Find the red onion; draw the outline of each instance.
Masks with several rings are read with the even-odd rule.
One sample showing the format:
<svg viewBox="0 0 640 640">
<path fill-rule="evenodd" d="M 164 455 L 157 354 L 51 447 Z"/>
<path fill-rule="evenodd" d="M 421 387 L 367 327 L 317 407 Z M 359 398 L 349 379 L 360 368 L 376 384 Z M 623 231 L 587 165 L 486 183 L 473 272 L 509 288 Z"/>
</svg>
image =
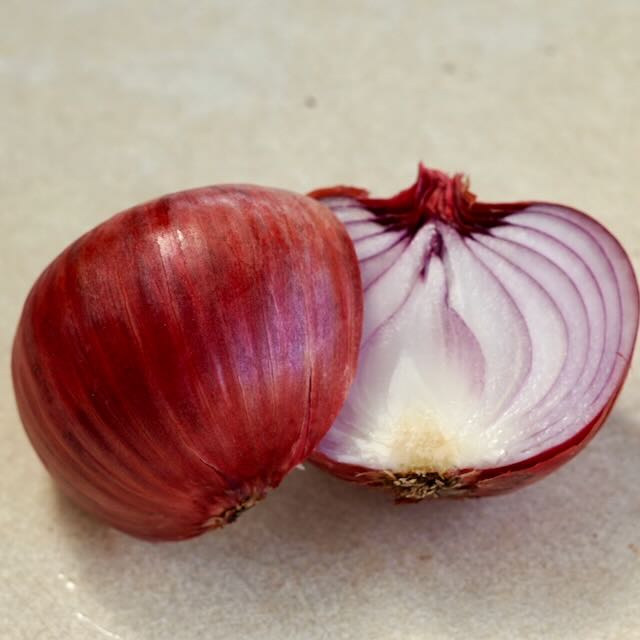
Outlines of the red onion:
<svg viewBox="0 0 640 640">
<path fill-rule="evenodd" d="M 476 496 L 500 493 L 540 478 L 573 457 L 595 433 L 610 412 L 629 367 L 638 326 L 638 288 L 629 259 L 614 237 L 589 216 L 566 206 L 541 202 L 490 204 L 478 202 L 461 175 L 449 176 L 421 166 L 416 184 L 390 199 L 371 199 L 367 191 L 345 187 L 320 190 L 310 194 L 332 209 L 348 228 L 359 257 L 365 295 L 364 323 L 359 369 L 344 408 L 313 456 L 316 462 L 343 478 L 392 489 L 398 501 L 414 501 L 433 496 Z"/>
<path fill-rule="evenodd" d="M 336 417 L 355 373 L 361 331 L 362 295 L 356 255 L 346 231 L 329 210 L 312 199 L 277 190 L 248 186 L 219 186 L 170 195 L 118 214 L 74 242 L 44 271 L 28 296 L 14 343 L 12 372 L 20 415 L 33 446 L 60 487 L 81 506 L 127 533 L 150 539 L 176 539 L 189 537 L 229 522 L 279 484 L 284 475 L 308 456 Z"/>
</svg>

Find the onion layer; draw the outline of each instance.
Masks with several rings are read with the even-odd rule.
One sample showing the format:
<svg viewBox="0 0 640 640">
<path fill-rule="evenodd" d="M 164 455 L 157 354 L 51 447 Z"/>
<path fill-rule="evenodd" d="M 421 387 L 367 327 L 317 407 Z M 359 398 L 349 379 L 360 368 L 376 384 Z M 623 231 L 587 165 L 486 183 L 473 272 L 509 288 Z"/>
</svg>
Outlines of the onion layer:
<svg viewBox="0 0 640 640">
<path fill-rule="evenodd" d="M 312 199 L 282 191 L 248 186 L 223 186 L 194 190 L 167 196 L 118 214 L 75 242 L 45 270 L 28 296 L 14 343 L 12 370 L 20 415 L 33 446 L 56 481 L 81 506 L 128 533 L 150 539 L 183 539 L 231 521 L 279 483 L 285 474 L 308 456 L 337 416 L 355 372 L 361 328 L 362 296 L 356 256 L 346 231 L 329 210 Z"/>
<path fill-rule="evenodd" d="M 629 259 L 613 236 L 589 216 L 566 206 L 542 202 L 496 204 L 478 203 L 461 174 L 453 177 L 421 166 L 416 184 L 390 199 L 372 199 L 365 190 L 346 187 L 319 190 L 310 194 L 332 209 L 348 228 L 359 257 L 365 295 L 364 325 L 358 374 L 339 417 L 314 454 L 314 461 L 346 479 L 391 488 L 399 501 L 414 501 L 427 497 L 495 494 L 520 486 L 546 474 L 575 455 L 595 433 L 610 412 L 628 370 L 638 327 L 638 288 Z"/>
</svg>

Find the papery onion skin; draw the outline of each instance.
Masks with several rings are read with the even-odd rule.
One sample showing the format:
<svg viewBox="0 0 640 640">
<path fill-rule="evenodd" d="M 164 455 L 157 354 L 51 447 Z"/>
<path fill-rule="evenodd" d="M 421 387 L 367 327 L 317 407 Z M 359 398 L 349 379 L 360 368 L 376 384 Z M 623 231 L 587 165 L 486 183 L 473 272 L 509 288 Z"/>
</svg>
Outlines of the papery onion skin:
<svg viewBox="0 0 640 640">
<path fill-rule="evenodd" d="M 83 508 L 131 535 L 151 540 L 184 539 L 234 520 L 308 456 L 330 426 L 343 403 L 356 369 L 362 322 L 362 295 L 357 259 L 346 230 L 328 209 L 312 199 L 279 190 L 244 185 L 201 188 L 169 195 L 122 212 L 81 237 L 51 263 L 36 282 L 25 304 L 13 346 L 12 372 L 19 412 L 32 445 L 61 489 Z"/>
<path fill-rule="evenodd" d="M 380 487 L 393 493 L 397 502 L 416 502 L 426 498 L 448 497 L 453 498 L 476 497 L 502 494 L 527 485 L 545 476 L 573 458 L 594 436 L 609 415 L 623 386 L 630 366 L 638 322 L 638 293 L 637 284 L 631 268 L 634 292 L 633 303 L 635 318 L 629 321 L 635 324 L 634 336 L 618 383 L 603 406 L 587 424 L 563 442 L 523 460 L 490 468 L 452 468 L 445 472 L 435 472 L 431 469 L 396 470 L 342 462 L 317 449 L 310 459 L 318 466 L 345 480 L 369 486 Z M 536 205 L 561 207 L 567 211 L 571 208 L 538 201 L 526 201 L 510 203 L 480 203 L 468 189 L 468 181 L 459 173 L 451 179 L 440 172 L 420 166 L 418 180 L 413 186 L 388 199 L 371 198 L 367 190 L 348 186 L 340 186 L 315 190 L 308 194 L 329 205 L 333 198 L 347 199 L 378 217 L 368 218 L 387 228 L 408 230 L 409 236 L 418 231 L 426 220 L 422 203 L 430 199 L 441 215 L 439 219 L 455 228 L 462 237 L 500 225 L 504 217 Z M 618 246 L 623 257 L 630 267 L 630 262 L 622 248 Z M 592 220 L 588 215 L 573 209 L 579 215 Z M 432 184 L 445 185 L 433 188 Z"/>
</svg>

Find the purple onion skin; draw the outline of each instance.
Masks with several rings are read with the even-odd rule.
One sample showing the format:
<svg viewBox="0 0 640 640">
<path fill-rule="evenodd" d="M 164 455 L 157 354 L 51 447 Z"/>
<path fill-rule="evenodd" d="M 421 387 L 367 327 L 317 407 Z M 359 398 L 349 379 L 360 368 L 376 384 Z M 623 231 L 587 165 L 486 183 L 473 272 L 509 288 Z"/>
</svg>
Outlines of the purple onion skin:
<svg viewBox="0 0 640 640">
<path fill-rule="evenodd" d="M 629 357 L 619 383 L 604 406 L 592 420 L 566 441 L 528 458 L 508 465 L 491 468 L 471 468 L 453 469 L 444 474 L 426 474 L 434 477 L 435 489 L 430 496 L 411 497 L 397 488 L 398 478 L 408 474 L 395 475 L 391 470 L 383 470 L 339 462 L 316 450 L 310 458 L 313 463 L 343 480 L 393 491 L 397 503 L 417 502 L 426 497 L 464 498 L 500 495 L 530 484 L 546 476 L 569 461 L 587 445 L 607 419 L 625 382 L 631 361 Z M 476 201 L 476 197 L 468 188 L 468 182 L 461 173 L 451 178 L 439 171 L 428 169 L 420 165 L 418 179 L 411 187 L 388 199 L 371 198 L 367 190 L 343 185 L 315 190 L 307 195 L 322 201 L 327 198 L 351 198 L 376 215 L 379 224 L 393 228 L 420 228 L 425 221 L 427 208 L 439 211 L 438 217 L 455 228 L 462 236 L 500 225 L 501 218 L 534 205 L 548 205 L 553 203 L 537 201 L 525 201 L 509 203 L 484 203 Z M 425 475 L 417 471 L 415 475 L 423 479 Z M 577 212 L 588 218 L 584 212 Z"/>
<path fill-rule="evenodd" d="M 356 254 L 344 228 L 327 209 L 311 199 L 280 190 L 244 185 L 219 185 L 172 194 L 131 208 L 109 219 L 73 243 L 48 266 L 34 286 L 24 306 L 13 347 L 12 373 L 19 413 L 31 443 L 62 492 L 88 512 L 130 535 L 153 541 L 185 539 L 232 522 L 308 456 L 335 419 L 355 374 L 361 328 L 362 298 Z"/>
</svg>

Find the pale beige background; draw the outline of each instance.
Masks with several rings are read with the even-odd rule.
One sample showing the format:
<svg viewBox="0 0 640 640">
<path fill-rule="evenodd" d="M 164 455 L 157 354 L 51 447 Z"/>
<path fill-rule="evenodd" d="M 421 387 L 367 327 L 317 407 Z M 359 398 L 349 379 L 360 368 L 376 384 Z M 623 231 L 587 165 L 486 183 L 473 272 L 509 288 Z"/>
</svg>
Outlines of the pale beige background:
<svg viewBox="0 0 640 640">
<path fill-rule="evenodd" d="M 442 169 L 469 171 L 476 192 L 486 199 L 541 198 L 565 202 L 592 212 L 622 238 L 638 267 L 640 260 L 640 1 L 359 1 L 179 2 L 71 0 L 62 2 L 0 2 L 0 221 L 1 225 L 0 530 L 0 639 L 166 640 L 173 639 L 500 639 L 525 638 L 640 639 L 640 365 L 636 365 L 612 418 L 585 453 L 551 478 L 511 496 L 466 503 L 441 502 L 396 509 L 383 495 L 343 484 L 313 469 L 294 472 L 269 499 L 230 528 L 190 542 L 153 546 L 107 529 L 59 498 L 26 440 L 16 414 L 8 371 L 10 343 L 23 299 L 38 272 L 71 240 L 115 211 L 164 192 L 216 182 L 245 181 L 303 190 L 338 182 L 358 183 L 384 195 L 409 185 L 419 159 Z"/>
</svg>

